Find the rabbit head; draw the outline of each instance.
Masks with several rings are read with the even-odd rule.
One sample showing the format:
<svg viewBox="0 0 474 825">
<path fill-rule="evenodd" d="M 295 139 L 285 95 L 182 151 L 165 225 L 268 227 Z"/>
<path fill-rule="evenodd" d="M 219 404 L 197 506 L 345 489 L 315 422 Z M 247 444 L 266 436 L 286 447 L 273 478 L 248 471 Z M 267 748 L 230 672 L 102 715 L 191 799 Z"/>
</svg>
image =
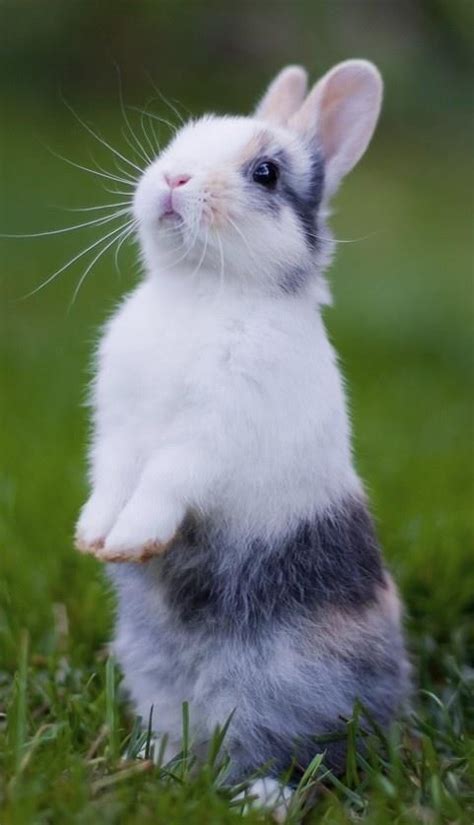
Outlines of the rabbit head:
<svg viewBox="0 0 474 825">
<path fill-rule="evenodd" d="M 362 156 L 373 134 L 382 101 L 382 82 L 378 70 L 365 60 L 350 60 L 340 64 L 323 76 L 307 94 L 307 75 L 302 67 L 288 66 L 275 79 L 250 117 L 205 115 L 184 125 L 141 177 L 134 196 L 134 209 L 142 250 L 149 272 L 157 271 L 170 278 L 189 278 L 195 285 L 201 278 L 225 280 L 241 289 L 277 293 L 300 290 L 318 278 L 329 259 L 332 247 L 329 232 L 324 222 L 328 201 L 340 182 Z"/>
</svg>

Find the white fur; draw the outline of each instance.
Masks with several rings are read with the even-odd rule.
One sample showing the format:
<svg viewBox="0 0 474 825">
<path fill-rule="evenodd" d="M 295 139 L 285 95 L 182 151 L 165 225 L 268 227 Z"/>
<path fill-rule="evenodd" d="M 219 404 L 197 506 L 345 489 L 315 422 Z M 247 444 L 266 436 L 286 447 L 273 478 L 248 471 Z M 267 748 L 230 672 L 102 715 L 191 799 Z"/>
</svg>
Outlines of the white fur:
<svg viewBox="0 0 474 825">
<path fill-rule="evenodd" d="M 92 454 L 93 499 L 87 506 L 79 528 L 85 540 L 92 542 L 108 536 L 106 545 L 115 550 L 171 538 L 188 507 L 220 513 L 226 521 L 242 530 L 271 536 L 360 489 L 351 464 L 348 426 L 339 372 L 320 317 L 314 307 L 298 297 L 269 298 L 243 295 L 229 285 L 216 294 L 210 287 L 195 294 L 183 282 L 149 278 L 126 300 L 108 327 L 100 347 L 98 376 L 95 388 L 96 430 Z"/>
<path fill-rule="evenodd" d="M 249 788 L 238 795 L 234 800 L 242 800 L 243 813 L 256 809 L 270 810 L 274 822 L 283 824 L 286 820 L 291 800 L 293 793 L 291 788 L 284 786 L 274 778 L 270 777 L 264 777 L 254 781 Z"/>
<path fill-rule="evenodd" d="M 381 84 L 375 69 L 362 61 L 349 61 L 327 74 L 303 102 L 306 73 L 293 66 L 277 77 L 252 118 L 207 116 L 186 125 L 144 173 L 135 192 L 134 209 L 145 273 L 144 280 L 123 302 L 106 326 L 98 350 L 92 396 L 94 426 L 90 457 L 91 496 L 81 514 L 77 528 L 79 545 L 106 560 L 139 560 L 170 542 L 189 510 L 217 525 L 235 550 L 237 564 L 263 540 L 278 545 L 301 525 L 362 494 L 361 484 L 352 466 L 349 426 L 341 377 L 321 316 L 321 306 L 329 300 L 323 276 L 333 248 L 325 221 L 329 195 L 367 147 L 380 108 Z M 205 742 L 237 707 L 240 741 L 265 729 L 290 745 L 300 721 L 290 700 L 297 687 L 303 713 L 315 695 L 323 722 L 351 714 L 354 674 L 347 660 L 326 647 L 324 622 L 305 631 L 297 616 L 294 628 L 280 628 L 268 643 L 263 669 L 261 647 L 242 641 L 216 645 L 213 633 L 188 629 L 176 619 L 163 597 L 158 569 L 167 557 L 142 570 L 114 568 L 120 594 L 115 651 L 125 670 L 125 684 L 143 719 L 154 705 L 157 729 L 170 735 L 170 753 L 179 748 L 182 701 L 192 702 L 195 740 Z M 260 155 L 287 163 L 286 194 L 267 199 L 247 167 Z M 252 788 L 263 805 L 274 805 L 280 797 L 283 817 L 291 794 L 271 778 L 257 781 Z M 311 188 L 321 186 L 321 153 L 327 176 L 322 198 L 310 199 Z M 290 715 L 274 701 L 278 694 L 289 698 Z M 381 641 L 389 634 L 382 620 Z M 308 219 L 305 208 L 319 210 Z M 379 690 L 387 691 L 382 672 Z M 255 696 L 261 701 L 256 720 Z M 401 650 L 398 631 L 392 635 Z"/>
<path fill-rule="evenodd" d="M 253 118 L 218 118 L 209 116 L 185 126 L 159 158 L 146 170 L 135 194 L 135 211 L 146 274 L 143 283 L 126 298 L 106 327 L 97 355 L 97 375 L 93 390 L 94 430 L 91 452 L 92 494 L 79 519 L 78 535 L 83 546 L 104 543 L 102 558 L 139 556 L 146 544 L 169 542 L 189 508 L 219 517 L 237 534 L 271 537 L 291 529 L 302 518 L 310 518 L 344 497 L 360 493 L 360 483 L 352 467 L 349 430 L 343 390 L 335 356 L 319 313 L 324 297 L 321 272 L 329 247 L 318 256 L 308 247 L 298 218 L 289 206 L 274 214 L 254 207 L 252 189 L 241 175 L 242 157 L 264 131 L 267 135 L 268 153 L 281 147 L 291 154 L 295 187 L 305 188 L 310 149 L 306 132 Z M 278 286 L 283 272 L 292 266 L 312 273 L 305 288 L 285 295 Z M 191 176 L 189 182 L 170 193 L 165 177 Z M 163 216 L 171 202 L 180 218 Z"/>
</svg>

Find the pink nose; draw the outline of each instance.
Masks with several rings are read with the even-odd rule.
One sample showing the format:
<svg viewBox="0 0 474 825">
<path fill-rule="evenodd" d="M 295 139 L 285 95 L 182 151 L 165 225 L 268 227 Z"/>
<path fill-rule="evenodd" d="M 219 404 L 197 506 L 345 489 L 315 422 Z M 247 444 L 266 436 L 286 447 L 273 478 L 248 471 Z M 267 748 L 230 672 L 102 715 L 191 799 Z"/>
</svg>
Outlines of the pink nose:
<svg viewBox="0 0 474 825">
<path fill-rule="evenodd" d="M 171 189 L 177 188 L 184 185 L 189 181 L 191 176 L 182 174 L 180 175 L 165 175 L 166 181 Z"/>
</svg>

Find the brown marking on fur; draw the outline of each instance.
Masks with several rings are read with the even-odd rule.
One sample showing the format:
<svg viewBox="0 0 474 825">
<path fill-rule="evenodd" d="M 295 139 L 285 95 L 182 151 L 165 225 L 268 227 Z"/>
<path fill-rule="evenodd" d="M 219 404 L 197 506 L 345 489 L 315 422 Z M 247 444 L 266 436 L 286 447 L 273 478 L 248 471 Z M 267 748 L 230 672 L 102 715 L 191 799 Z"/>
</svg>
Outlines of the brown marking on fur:
<svg viewBox="0 0 474 825">
<path fill-rule="evenodd" d="M 138 548 L 114 552 L 109 550 L 105 547 L 103 541 L 101 544 L 89 545 L 87 551 L 96 557 L 99 561 L 117 563 L 144 563 L 154 557 L 161 555 L 166 552 L 171 545 L 176 539 L 177 533 L 171 540 L 165 543 L 161 543 L 154 541 L 150 541 Z"/>
<path fill-rule="evenodd" d="M 80 552 L 84 554 L 88 554 L 95 555 L 100 551 L 104 544 L 104 540 L 102 539 L 96 541 L 91 543 L 84 541 L 80 536 L 76 536 L 74 543 L 75 548 Z"/>
<path fill-rule="evenodd" d="M 229 213 L 232 209 L 232 177 L 224 172 L 213 171 L 206 178 L 206 205 L 212 217 L 211 225 L 216 228 L 221 228 L 229 223 L 228 218 Z M 243 167 L 255 158 L 264 153 L 271 139 L 271 134 L 262 129 L 252 137 L 237 156 L 236 161 L 238 168 Z"/>
<path fill-rule="evenodd" d="M 369 646 L 373 648 L 373 653 L 377 653 L 376 647 L 380 647 L 378 628 L 380 621 L 380 610 L 372 608 L 359 613 L 353 610 L 345 611 L 338 609 L 329 610 L 326 615 L 313 626 L 313 636 L 315 625 L 317 630 L 318 645 L 344 657 L 352 657 L 356 651 Z"/>
<path fill-rule="evenodd" d="M 378 594 L 377 592 L 378 601 L 382 609 L 383 614 L 388 617 L 394 622 L 400 622 L 402 614 L 402 609 L 396 586 L 390 574 L 385 570 L 384 577 L 386 586 L 378 588 Z"/>
<path fill-rule="evenodd" d="M 262 130 L 255 134 L 242 149 L 237 158 L 238 163 L 243 166 L 264 153 L 268 149 L 268 145 L 271 141 L 272 137 L 270 133 L 264 130 Z"/>
<path fill-rule="evenodd" d="M 206 206 L 211 215 L 211 225 L 217 228 L 222 227 L 227 223 L 227 218 L 229 202 L 229 191 L 231 184 L 229 178 L 225 173 L 212 171 L 208 176 L 206 180 Z"/>
<path fill-rule="evenodd" d="M 385 573 L 385 585 L 379 587 L 377 591 L 376 603 L 358 610 L 354 608 L 349 609 L 333 608 L 326 611 L 323 615 L 312 622 L 309 630 L 311 641 L 311 645 L 314 649 L 314 637 L 316 629 L 318 645 L 344 656 L 351 657 L 356 650 L 370 652 L 376 656 L 384 652 L 383 643 L 380 631 L 382 626 L 393 628 L 400 626 L 401 614 L 401 605 L 394 582 L 389 574 Z"/>
</svg>

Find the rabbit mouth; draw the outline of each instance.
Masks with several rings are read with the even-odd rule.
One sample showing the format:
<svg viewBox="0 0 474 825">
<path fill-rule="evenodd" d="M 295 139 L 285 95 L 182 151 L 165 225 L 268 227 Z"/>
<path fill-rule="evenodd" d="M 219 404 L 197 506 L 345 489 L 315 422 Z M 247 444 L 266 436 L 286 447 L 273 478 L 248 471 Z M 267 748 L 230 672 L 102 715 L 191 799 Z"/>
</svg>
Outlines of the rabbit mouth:
<svg viewBox="0 0 474 825">
<path fill-rule="evenodd" d="M 178 221 L 181 222 L 183 217 L 177 212 L 173 209 L 169 209 L 162 214 L 160 218 L 160 221 L 168 223 L 169 222 L 174 223 Z"/>
</svg>

